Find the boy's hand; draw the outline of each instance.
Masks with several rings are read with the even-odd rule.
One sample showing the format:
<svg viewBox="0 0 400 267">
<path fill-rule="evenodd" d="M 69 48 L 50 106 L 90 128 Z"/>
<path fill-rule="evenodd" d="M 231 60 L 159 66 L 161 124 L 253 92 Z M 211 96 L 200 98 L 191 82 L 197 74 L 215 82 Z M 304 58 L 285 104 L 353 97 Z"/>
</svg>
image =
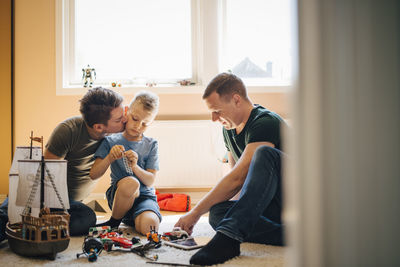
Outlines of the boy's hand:
<svg viewBox="0 0 400 267">
<path fill-rule="evenodd" d="M 132 150 L 129 150 L 125 152 L 125 155 L 130 162 L 131 164 L 131 168 L 134 168 L 136 166 L 138 159 L 138 154 Z"/>
<path fill-rule="evenodd" d="M 123 146 L 121 145 L 116 145 L 112 147 L 108 155 L 109 159 L 111 163 L 118 159 L 122 158 L 123 154 L 123 153 L 125 150 Z"/>
</svg>

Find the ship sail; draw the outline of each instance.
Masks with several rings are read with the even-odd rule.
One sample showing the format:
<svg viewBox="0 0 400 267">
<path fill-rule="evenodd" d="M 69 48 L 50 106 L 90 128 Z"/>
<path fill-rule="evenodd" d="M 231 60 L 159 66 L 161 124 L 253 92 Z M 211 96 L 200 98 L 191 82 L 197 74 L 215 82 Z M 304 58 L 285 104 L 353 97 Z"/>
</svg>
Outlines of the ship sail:
<svg viewBox="0 0 400 267">
<path fill-rule="evenodd" d="M 17 146 L 15 150 L 13 159 L 11 167 L 9 173 L 9 199 L 8 212 L 9 222 L 13 224 L 21 221 L 21 215 L 24 209 L 25 205 L 21 206 L 16 205 L 17 192 L 19 179 L 18 170 L 18 160 L 31 159 L 40 160 L 42 155 L 41 147 L 37 146 L 31 146 L 33 147 L 25 146 Z M 39 214 L 39 208 L 32 208 L 32 214 Z"/>
<path fill-rule="evenodd" d="M 45 169 L 46 167 L 45 175 L 44 204 L 46 207 L 53 208 L 69 209 L 69 202 L 68 198 L 66 173 L 67 173 L 67 160 L 45 160 Z M 25 206 L 29 203 L 30 208 L 40 208 L 40 194 L 36 194 L 40 191 L 41 160 L 18 160 L 18 167 L 19 177 L 16 202 L 16 206 Z"/>
</svg>

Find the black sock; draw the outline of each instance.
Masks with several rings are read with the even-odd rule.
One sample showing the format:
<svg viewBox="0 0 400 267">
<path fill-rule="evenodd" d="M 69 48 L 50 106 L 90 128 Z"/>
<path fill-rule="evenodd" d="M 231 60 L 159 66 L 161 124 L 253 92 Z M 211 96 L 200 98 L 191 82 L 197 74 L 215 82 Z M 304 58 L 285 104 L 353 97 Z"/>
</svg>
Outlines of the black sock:
<svg viewBox="0 0 400 267">
<path fill-rule="evenodd" d="M 219 232 L 213 237 L 213 238 L 207 245 L 202 248 L 191 257 L 190 262 L 191 264 L 202 265 L 210 265 L 219 264 L 240 255 L 240 242 L 225 235 Z"/>
<path fill-rule="evenodd" d="M 105 222 L 100 224 L 96 224 L 96 226 L 110 226 L 112 228 L 117 228 L 120 224 L 122 220 L 123 219 L 115 219 L 112 217 L 111 216 L 109 220 Z"/>
</svg>

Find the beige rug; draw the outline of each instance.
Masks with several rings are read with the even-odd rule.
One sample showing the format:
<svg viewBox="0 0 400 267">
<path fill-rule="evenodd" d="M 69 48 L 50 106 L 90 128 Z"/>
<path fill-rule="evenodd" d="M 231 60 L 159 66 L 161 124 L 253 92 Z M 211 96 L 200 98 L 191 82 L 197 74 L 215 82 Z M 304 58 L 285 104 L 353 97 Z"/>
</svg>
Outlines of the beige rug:
<svg viewBox="0 0 400 267">
<path fill-rule="evenodd" d="M 83 237 L 72 237 L 68 249 L 58 254 L 55 261 L 33 258 L 27 258 L 19 256 L 13 253 L 8 246 L 7 242 L 0 243 L 0 266 L 79 266 L 83 265 L 110 266 L 144 266 L 148 267 L 167 266 L 163 265 L 147 264 L 145 259 L 133 253 L 116 251 L 110 252 L 103 251 L 100 255 L 95 263 L 90 263 L 84 255 L 77 259 L 76 254 L 82 252 Z M 258 266 L 283 267 L 285 262 L 284 257 L 285 248 L 265 245 L 246 243 L 241 244 L 241 255 L 219 266 Z M 169 262 L 189 264 L 189 259 L 197 250 L 186 251 L 163 245 L 159 249 L 155 249 L 149 252 L 150 256 L 157 254 L 160 262 Z M 194 229 L 193 236 L 213 236 L 215 232 L 210 226 L 207 221 L 208 217 L 202 217 Z M 170 231 L 180 215 L 174 215 L 170 216 L 164 216 L 160 226 L 159 233 Z M 126 228 L 124 232 L 131 232 L 131 228 Z M 140 237 L 144 241 L 145 237 Z M 136 236 L 138 234 L 132 233 Z"/>
</svg>

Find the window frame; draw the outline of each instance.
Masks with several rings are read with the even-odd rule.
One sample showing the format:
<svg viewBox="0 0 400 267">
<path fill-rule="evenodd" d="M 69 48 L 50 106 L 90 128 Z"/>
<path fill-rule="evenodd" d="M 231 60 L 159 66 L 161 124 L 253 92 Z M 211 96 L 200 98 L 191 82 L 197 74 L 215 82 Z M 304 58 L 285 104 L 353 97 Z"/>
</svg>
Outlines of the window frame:
<svg viewBox="0 0 400 267">
<path fill-rule="evenodd" d="M 111 87 L 121 94 L 131 94 L 143 90 L 150 90 L 158 94 L 201 94 L 211 79 L 219 73 L 219 56 L 218 52 L 221 48 L 219 41 L 219 34 L 223 29 L 223 24 L 218 14 L 225 4 L 225 0 L 190 0 L 192 8 L 192 65 L 193 81 L 197 84 L 189 86 L 177 86 L 163 85 L 151 87 L 140 86 L 131 84 L 121 87 Z M 71 84 L 69 74 L 72 70 L 72 61 L 74 58 L 74 14 L 75 0 L 60 0 L 56 2 L 55 12 L 56 22 L 56 95 L 82 95 L 88 90 L 81 85 Z M 261 86 L 247 86 L 248 92 L 253 93 L 285 93 L 289 91 L 292 86 L 290 83 L 284 82 L 278 85 L 275 81 L 274 84 Z M 99 86 L 110 88 L 110 85 L 99 84 Z M 214 26 L 219 24 L 219 28 Z"/>
</svg>

